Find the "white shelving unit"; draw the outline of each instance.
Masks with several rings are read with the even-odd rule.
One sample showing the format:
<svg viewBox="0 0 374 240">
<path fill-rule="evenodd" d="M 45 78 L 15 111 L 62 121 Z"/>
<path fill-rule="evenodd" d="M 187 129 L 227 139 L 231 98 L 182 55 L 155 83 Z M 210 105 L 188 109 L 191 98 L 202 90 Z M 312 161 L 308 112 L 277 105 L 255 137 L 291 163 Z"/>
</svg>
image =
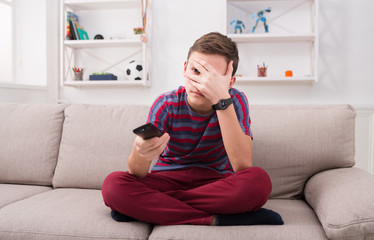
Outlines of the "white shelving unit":
<svg viewBox="0 0 374 240">
<path fill-rule="evenodd" d="M 319 0 L 226 0 L 226 31 L 229 37 L 238 44 L 240 60 L 239 64 L 237 82 L 242 83 L 265 83 L 269 84 L 274 83 L 280 84 L 285 83 L 289 84 L 296 83 L 313 83 L 318 81 L 318 12 Z M 254 34 L 250 32 L 256 20 L 251 20 L 252 14 L 271 6 L 271 12 L 264 15 L 267 19 L 267 23 L 269 26 L 269 32 L 265 34 L 263 23 L 259 22 Z M 233 19 L 238 19 L 244 22 L 245 27 L 242 34 L 238 33 L 234 35 L 234 28 L 230 23 Z M 257 65 L 261 65 L 264 63 L 268 66 L 267 73 L 267 77 L 257 77 Z M 292 70 L 294 77 L 285 77 L 285 71 Z"/>
<path fill-rule="evenodd" d="M 100 87 L 150 86 L 150 82 L 149 75 L 151 30 L 150 26 L 151 19 L 150 0 L 148 0 L 146 35 L 148 42 L 141 41 L 140 36 L 133 34 L 133 28 L 142 26 L 141 0 L 61 0 L 60 24 L 60 36 L 61 40 L 60 49 L 60 77 L 62 86 L 83 87 Z M 66 19 L 67 11 L 70 11 L 78 15 L 80 25 L 88 32 L 90 40 L 66 40 L 66 27 L 67 23 Z M 125 74 L 125 65 L 132 60 L 138 60 L 142 62 L 143 72 L 142 80 L 127 80 Z M 118 80 L 113 80 L 89 81 L 89 75 L 95 72 L 109 72 L 118 76 Z M 73 67 L 85 68 L 83 81 L 78 81 L 74 80 Z M 104 40 L 93 40 L 96 34 L 100 34 L 104 36 Z"/>
</svg>

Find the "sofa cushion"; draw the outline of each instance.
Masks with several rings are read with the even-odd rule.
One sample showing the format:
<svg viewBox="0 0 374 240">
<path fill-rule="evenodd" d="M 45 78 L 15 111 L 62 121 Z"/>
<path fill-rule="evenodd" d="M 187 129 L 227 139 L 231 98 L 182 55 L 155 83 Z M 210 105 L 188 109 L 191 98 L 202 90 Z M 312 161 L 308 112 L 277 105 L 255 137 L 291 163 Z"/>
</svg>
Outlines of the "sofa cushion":
<svg viewBox="0 0 374 240">
<path fill-rule="evenodd" d="M 64 120 L 63 111 L 66 105 L 28 104 L 0 104 L 0 183 L 7 183 L 31 184 L 44 185 L 51 185 L 52 181 L 53 173 L 55 169 L 61 136 L 63 118 Z"/>
<path fill-rule="evenodd" d="M 79 240 L 94 239 L 148 239 L 151 230 L 151 226 L 142 222 L 123 223 L 117 222 L 112 219 L 110 215 L 110 209 L 104 206 L 100 190 L 78 189 L 57 189 L 42 193 L 7 206 L 0 209 L 0 239 L 57 240 L 68 240 L 75 239 Z"/>
<path fill-rule="evenodd" d="M 58 161 L 53 182 L 53 187 L 66 187 L 87 188 L 100 189 L 105 178 L 111 172 L 120 170 L 127 171 L 127 159 L 131 152 L 135 136 L 131 130 L 146 122 L 148 114 L 149 107 L 141 106 L 108 106 L 86 105 L 71 105 L 65 109 L 65 119 Z"/>
<path fill-rule="evenodd" d="M 24 199 L 42 192 L 52 190 L 52 188 L 51 187 L 43 186 L 21 185 L 15 184 L 0 184 L 0 208 L 1 208 L 7 205 Z"/>
<path fill-rule="evenodd" d="M 232 239 L 239 240 L 274 239 L 301 240 L 313 239 L 314 240 L 327 239 L 323 229 L 312 209 L 307 205 L 305 201 L 299 200 L 269 200 L 264 207 L 279 212 L 284 221 L 284 225 L 277 225 L 238 226 L 222 227 L 200 226 L 185 225 L 169 226 L 155 226 L 150 236 L 150 240 L 169 240 L 176 239 L 180 240 L 184 239 L 205 240 L 221 240 Z"/>
<path fill-rule="evenodd" d="M 304 186 L 307 179 L 318 172 L 328 169 L 353 166 L 354 162 L 355 147 L 354 142 L 355 118 L 355 112 L 350 105 L 327 105 L 325 106 L 250 106 L 250 112 L 252 123 L 251 127 L 254 136 L 253 147 L 253 161 L 254 165 L 264 168 L 270 175 L 273 185 L 273 190 L 270 198 L 301 198 Z"/>
<path fill-rule="evenodd" d="M 307 201 L 315 211 L 327 235 L 331 239 L 348 239 L 352 240 L 357 239 L 374 239 L 374 176 L 363 170 L 356 168 L 342 168 L 322 172 L 315 175 L 307 182 L 305 190 L 305 196 Z"/>
</svg>

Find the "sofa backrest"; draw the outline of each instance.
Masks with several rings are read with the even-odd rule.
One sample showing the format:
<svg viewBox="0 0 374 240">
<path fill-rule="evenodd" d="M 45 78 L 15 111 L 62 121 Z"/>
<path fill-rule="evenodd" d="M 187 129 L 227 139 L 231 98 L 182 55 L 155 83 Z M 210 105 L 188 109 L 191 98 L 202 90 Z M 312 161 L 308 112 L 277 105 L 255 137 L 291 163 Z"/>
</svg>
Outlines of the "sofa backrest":
<svg viewBox="0 0 374 240">
<path fill-rule="evenodd" d="M 56 164 L 60 142 L 62 129 L 62 124 L 64 119 L 63 112 L 66 105 L 28 104 L 0 104 L 0 183 L 32 184 L 39 185 L 52 185 L 52 179 Z"/>
<path fill-rule="evenodd" d="M 264 168 L 270 175 L 273 185 L 272 198 L 298 198 L 302 196 L 304 186 L 307 179 L 320 171 L 335 168 L 354 166 L 354 127 L 355 111 L 348 105 L 308 106 L 261 106 L 251 105 L 250 112 L 252 123 L 251 128 L 254 136 L 253 145 L 253 165 Z M 65 109 L 65 118 L 58 161 L 53 182 L 53 187 L 68 187 L 100 189 L 106 176 L 113 171 L 127 171 L 127 159 L 131 152 L 135 136 L 131 131 L 136 127 L 146 122 L 149 106 L 117 106 L 71 105 Z"/>
<path fill-rule="evenodd" d="M 145 124 L 148 116 L 149 106 L 120 106 L 78 105 L 71 105 L 65 109 L 65 118 L 58 161 L 53 182 L 53 187 L 63 187 L 86 188 L 101 189 L 102 184 L 106 176 L 114 171 L 126 171 L 128 168 L 127 163 L 127 159 L 131 152 L 135 137 L 132 130 L 142 124 Z"/>
<path fill-rule="evenodd" d="M 302 196 L 305 183 L 308 178 L 321 171 L 335 168 L 350 167 L 354 165 L 354 160 L 355 148 L 354 141 L 355 119 L 355 112 L 351 106 L 347 105 L 328 105 L 324 106 L 250 106 L 250 114 L 252 122 L 251 128 L 254 136 L 253 147 L 253 159 L 254 165 L 264 168 L 269 174 L 273 184 L 272 198 L 298 198 Z"/>
</svg>

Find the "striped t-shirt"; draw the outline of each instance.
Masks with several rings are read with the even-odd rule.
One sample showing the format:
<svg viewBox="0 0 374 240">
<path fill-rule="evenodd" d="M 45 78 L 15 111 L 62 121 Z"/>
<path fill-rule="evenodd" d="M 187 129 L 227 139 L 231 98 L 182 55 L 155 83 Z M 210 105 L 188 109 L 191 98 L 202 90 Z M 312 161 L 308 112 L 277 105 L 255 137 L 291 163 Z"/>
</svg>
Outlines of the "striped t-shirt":
<svg viewBox="0 0 374 240">
<path fill-rule="evenodd" d="M 187 102 L 187 94 L 185 88 L 182 86 L 176 90 L 160 95 L 153 104 L 150 110 L 147 122 L 151 122 L 163 132 L 168 132 L 171 137 L 164 151 L 159 155 L 158 160 L 152 169 L 154 171 L 174 170 L 189 167 L 202 167 L 212 169 L 224 175 L 231 175 L 233 170 L 225 150 L 218 120 L 217 115 L 215 111 L 207 115 L 201 115 L 192 111 Z M 231 87 L 229 93 L 233 99 L 233 104 L 241 127 L 244 133 L 252 137 L 250 126 L 251 122 L 249 114 L 248 103 L 245 94 Z"/>
</svg>

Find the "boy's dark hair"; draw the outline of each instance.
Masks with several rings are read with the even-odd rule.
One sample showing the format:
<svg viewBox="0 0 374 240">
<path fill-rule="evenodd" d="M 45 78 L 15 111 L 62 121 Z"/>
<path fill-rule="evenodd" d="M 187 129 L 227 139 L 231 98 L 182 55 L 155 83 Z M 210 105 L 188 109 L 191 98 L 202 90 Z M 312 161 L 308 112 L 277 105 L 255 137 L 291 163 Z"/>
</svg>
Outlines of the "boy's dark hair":
<svg viewBox="0 0 374 240">
<path fill-rule="evenodd" d="M 193 45 L 189 50 L 187 60 L 193 52 L 197 52 L 205 54 L 215 54 L 220 55 L 225 57 L 228 64 L 233 59 L 233 70 L 232 77 L 236 73 L 238 66 L 239 58 L 238 51 L 236 43 L 226 36 L 218 32 L 211 32 L 204 35 L 195 41 Z"/>
</svg>

